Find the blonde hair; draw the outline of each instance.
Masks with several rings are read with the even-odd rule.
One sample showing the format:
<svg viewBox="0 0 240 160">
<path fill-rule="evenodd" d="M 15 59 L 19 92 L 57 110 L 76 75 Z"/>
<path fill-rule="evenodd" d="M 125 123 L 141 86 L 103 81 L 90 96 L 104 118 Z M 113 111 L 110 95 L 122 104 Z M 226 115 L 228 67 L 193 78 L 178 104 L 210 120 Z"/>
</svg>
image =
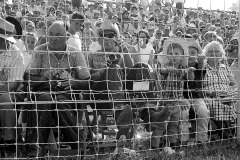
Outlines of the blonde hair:
<svg viewBox="0 0 240 160">
<path fill-rule="evenodd" d="M 211 48 L 219 48 L 221 53 L 222 53 L 222 57 L 225 58 L 226 53 L 225 52 L 222 45 L 220 45 L 222 44 L 217 41 L 213 41 L 209 43 L 204 47 L 203 51 L 203 55 L 207 56 L 208 52 Z"/>
</svg>

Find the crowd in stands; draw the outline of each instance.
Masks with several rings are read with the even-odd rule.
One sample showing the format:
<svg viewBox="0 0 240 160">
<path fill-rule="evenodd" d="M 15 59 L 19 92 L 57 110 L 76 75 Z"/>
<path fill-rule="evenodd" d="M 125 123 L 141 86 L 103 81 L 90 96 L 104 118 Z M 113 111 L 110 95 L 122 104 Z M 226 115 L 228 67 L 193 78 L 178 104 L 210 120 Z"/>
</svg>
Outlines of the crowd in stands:
<svg viewBox="0 0 240 160">
<path fill-rule="evenodd" d="M 229 125 L 223 126 L 237 120 L 235 98 L 237 94 L 240 77 L 238 69 L 238 43 L 239 15 L 235 12 L 214 11 L 201 9 L 185 9 L 183 0 L 153 0 L 150 5 L 137 0 L 130 2 L 83 3 L 78 7 L 72 6 L 71 2 L 62 0 L 56 2 L 41 0 L 31 0 L 27 1 L 13 0 L 12 4 L 3 3 L 1 7 L 0 32 L 0 120 L 1 137 L 0 146 L 8 154 L 17 153 L 17 143 L 21 140 L 28 144 L 26 154 L 30 157 L 45 156 L 44 148 L 48 145 L 51 128 L 59 128 L 55 133 L 55 138 L 69 144 L 72 149 L 83 148 L 86 140 L 84 125 L 82 122 L 84 118 L 83 106 L 87 104 L 97 113 L 102 110 L 113 110 L 118 127 L 117 140 L 123 135 L 130 138 L 128 134 L 129 130 L 122 126 L 132 124 L 137 110 L 139 117 L 144 123 L 148 131 L 152 132 L 150 149 L 159 149 L 165 146 L 176 147 L 187 147 L 190 137 L 190 129 L 189 124 L 191 119 L 195 119 L 195 143 L 205 148 L 211 138 L 209 132 L 210 124 L 215 123 L 217 129 L 221 129 L 219 135 L 221 139 L 227 139 Z M 90 125 L 94 126 L 98 125 L 98 117 L 95 115 Z"/>
</svg>

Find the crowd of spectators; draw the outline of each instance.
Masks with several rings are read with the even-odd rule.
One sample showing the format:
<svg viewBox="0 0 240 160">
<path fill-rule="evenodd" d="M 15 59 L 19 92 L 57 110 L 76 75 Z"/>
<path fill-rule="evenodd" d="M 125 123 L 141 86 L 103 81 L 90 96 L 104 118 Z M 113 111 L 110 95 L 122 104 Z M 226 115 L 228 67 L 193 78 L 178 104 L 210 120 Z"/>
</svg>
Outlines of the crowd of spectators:
<svg viewBox="0 0 240 160">
<path fill-rule="evenodd" d="M 233 98 L 237 95 L 239 77 L 238 66 L 238 43 L 239 15 L 235 12 L 213 11 L 200 8 L 194 9 L 185 9 L 183 0 L 153 0 L 150 5 L 137 0 L 130 2 L 109 2 L 83 3 L 78 7 L 72 6 L 71 2 L 62 0 L 56 1 L 33 0 L 27 1 L 13 0 L 13 4 L 1 4 L 0 30 L 0 97 L 1 145 L 6 153 L 17 153 L 16 143 L 19 139 L 29 144 L 27 147 L 26 156 L 33 157 L 44 155 L 44 149 L 48 144 L 51 128 L 59 128 L 55 132 L 55 138 L 69 144 L 72 149 L 83 148 L 86 139 L 83 121 L 84 117 L 83 109 L 86 103 L 96 112 L 113 109 L 118 130 L 116 138 L 118 141 L 123 134 L 129 139 L 129 128 L 123 127 L 133 123 L 133 117 L 142 119 L 148 131 L 152 132 L 150 149 L 158 149 L 165 146 L 176 147 L 187 146 L 190 138 L 190 119 L 195 119 L 195 143 L 204 147 L 211 138 L 209 132 L 210 124 L 215 123 L 217 129 L 223 129 L 218 133 L 221 139 L 228 138 L 228 126 L 223 126 L 236 120 L 236 103 Z M 98 121 L 96 114 L 93 119 L 91 125 L 97 127 Z M 137 110 L 139 117 L 135 116 Z M 17 125 L 20 129 L 16 130 Z"/>
</svg>

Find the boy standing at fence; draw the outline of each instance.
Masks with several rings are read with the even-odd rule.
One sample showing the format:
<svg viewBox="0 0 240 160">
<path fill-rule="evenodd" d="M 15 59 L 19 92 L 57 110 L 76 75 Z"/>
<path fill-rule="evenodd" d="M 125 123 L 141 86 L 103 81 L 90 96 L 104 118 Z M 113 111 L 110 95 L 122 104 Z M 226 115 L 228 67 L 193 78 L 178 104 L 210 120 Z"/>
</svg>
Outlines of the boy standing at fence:
<svg viewBox="0 0 240 160">
<path fill-rule="evenodd" d="M 183 92 L 184 97 L 190 101 L 192 105 L 191 105 L 194 112 L 196 116 L 196 142 L 200 144 L 208 141 L 208 126 L 210 114 L 210 112 L 206 105 L 206 104 L 202 98 L 204 98 L 201 90 L 202 86 L 201 82 L 206 72 L 205 70 L 202 70 L 204 64 L 203 60 L 206 58 L 203 56 L 201 56 L 202 52 L 202 50 L 200 46 L 195 40 L 191 38 L 191 40 L 189 37 L 188 42 L 188 49 L 189 55 L 188 62 L 188 66 L 196 68 L 194 72 L 194 80 L 192 81 L 185 81 L 184 86 L 184 94 Z"/>
<path fill-rule="evenodd" d="M 179 43 L 175 43 L 171 42 L 168 46 L 166 52 L 168 63 L 160 68 L 160 73 L 162 77 L 161 83 L 162 89 L 162 101 L 160 101 L 160 105 L 168 105 L 170 112 L 169 119 L 163 123 L 157 124 L 157 126 L 154 130 L 152 136 L 152 146 L 158 147 L 160 143 L 160 137 L 165 131 L 167 143 L 170 143 L 170 147 L 175 147 L 179 146 L 179 140 L 182 145 L 186 145 L 189 138 L 188 116 L 189 112 L 189 107 L 190 105 L 188 101 L 183 98 L 183 91 L 184 81 L 189 80 L 194 80 L 194 72 L 193 74 L 194 69 L 193 67 L 186 70 L 183 65 L 184 53 L 184 49 Z M 186 79 L 183 77 L 186 76 Z M 178 139 L 178 135 L 180 135 L 179 137 Z"/>
</svg>

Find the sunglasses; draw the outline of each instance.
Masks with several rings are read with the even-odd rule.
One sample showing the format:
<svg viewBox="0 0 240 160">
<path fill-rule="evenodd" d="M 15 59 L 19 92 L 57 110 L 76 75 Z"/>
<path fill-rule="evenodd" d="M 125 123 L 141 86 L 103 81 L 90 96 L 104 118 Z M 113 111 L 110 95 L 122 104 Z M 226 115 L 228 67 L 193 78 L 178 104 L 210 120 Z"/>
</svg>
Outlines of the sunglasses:
<svg viewBox="0 0 240 160">
<path fill-rule="evenodd" d="M 116 37 L 116 33 L 112 31 L 102 31 L 100 32 L 99 33 L 100 38 L 101 37 L 108 38 L 112 38 Z"/>
</svg>

